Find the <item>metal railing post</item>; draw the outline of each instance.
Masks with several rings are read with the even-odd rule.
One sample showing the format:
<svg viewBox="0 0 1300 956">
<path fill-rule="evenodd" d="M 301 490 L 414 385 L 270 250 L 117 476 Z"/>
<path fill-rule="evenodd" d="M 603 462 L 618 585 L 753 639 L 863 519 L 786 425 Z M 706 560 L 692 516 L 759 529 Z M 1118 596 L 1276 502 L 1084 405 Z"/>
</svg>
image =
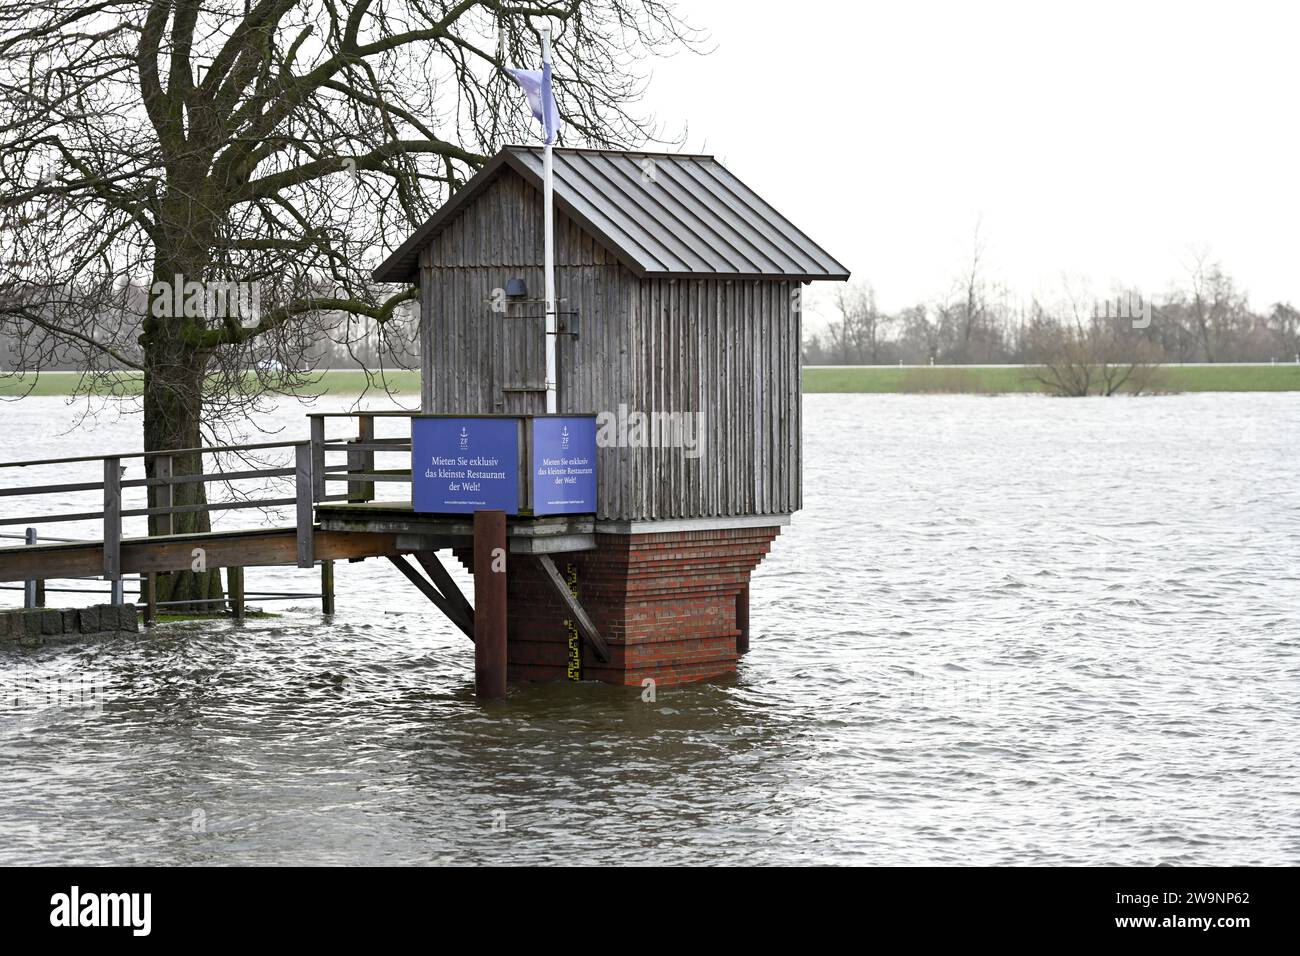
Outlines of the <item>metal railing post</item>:
<svg viewBox="0 0 1300 956">
<path fill-rule="evenodd" d="M 296 528 L 297 548 L 297 562 L 299 568 L 311 568 L 314 564 L 314 541 L 313 536 L 314 514 L 313 504 L 314 500 L 313 460 L 316 443 L 295 445 Z M 318 419 L 313 419 L 313 433 L 315 424 Z"/>
<path fill-rule="evenodd" d="M 24 607 L 30 609 L 38 607 L 37 599 L 38 581 L 32 579 L 26 581 L 24 587 Z M 29 546 L 37 545 L 38 539 L 37 529 L 28 527 L 25 531 L 25 544 Z"/>
<path fill-rule="evenodd" d="M 155 486 L 155 507 L 161 509 L 173 507 L 174 498 L 172 480 L 174 473 L 174 461 L 172 455 L 161 455 L 154 458 L 154 478 L 165 480 L 165 483 Z M 169 513 L 156 515 L 155 520 L 158 535 L 171 535 L 173 531 L 173 515 Z"/>
<path fill-rule="evenodd" d="M 347 456 L 348 471 L 358 473 L 373 473 L 375 465 L 375 454 L 372 449 L 362 451 L 348 451 Z M 347 486 L 348 502 L 366 502 L 374 500 L 375 482 L 363 481 L 349 481 Z M 373 443 L 375 434 L 373 415 L 359 415 L 358 420 L 358 436 L 354 441 L 360 444 Z"/>
<path fill-rule="evenodd" d="M 120 548 L 121 534 L 121 466 L 119 457 L 105 457 L 103 471 L 103 578 L 112 582 L 113 604 L 122 604 Z"/>
<path fill-rule="evenodd" d="M 243 621 L 246 613 L 244 567 L 232 566 L 227 569 L 229 599 L 232 616 L 235 620 Z"/>
<path fill-rule="evenodd" d="M 164 483 L 153 486 L 153 506 L 158 509 L 169 509 L 173 507 L 174 495 L 172 480 L 174 473 L 174 460 L 172 455 L 160 455 L 153 458 L 153 477 Z M 150 572 L 142 577 L 142 589 L 144 593 L 145 613 L 145 624 L 154 624 L 158 615 L 157 594 L 157 573 Z M 171 535 L 173 531 L 173 515 L 169 513 L 154 515 L 152 519 L 157 536 Z"/>
<path fill-rule="evenodd" d="M 322 416 L 315 415 L 310 417 L 310 444 L 311 488 L 314 501 L 323 501 L 326 494 L 324 437 L 325 421 Z"/>
<path fill-rule="evenodd" d="M 144 621 L 148 626 L 156 623 L 158 612 L 157 589 L 157 583 L 155 574 L 151 572 L 140 576 L 140 586 L 145 607 L 144 614 Z"/>
<path fill-rule="evenodd" d="M 320 562 L 321 568 L 321 585 L 322 613 L 328 615 L 335 614 L 334 569 L 334 562 L 330 560 L 324 560 Z"/>
</svg>

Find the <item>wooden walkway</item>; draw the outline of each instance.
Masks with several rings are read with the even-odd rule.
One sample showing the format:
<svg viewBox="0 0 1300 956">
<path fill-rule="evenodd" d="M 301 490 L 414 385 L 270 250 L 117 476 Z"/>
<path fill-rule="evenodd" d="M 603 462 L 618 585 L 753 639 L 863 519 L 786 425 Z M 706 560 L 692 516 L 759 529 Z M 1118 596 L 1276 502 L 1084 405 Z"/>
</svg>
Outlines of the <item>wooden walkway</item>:
<svg viewBox="0 0 1300 956">
<path fill-rule="evenodd" d="M 197 549 L 202 549 L 207 569 L 217 568 L 298 565 L 298 527 L 265 528 L 121 539 L 116 545 L 116 557 L 106 556 L 103 540 L 42 544 L 0 548 L 0 581 L 100 578 L 112 580 L 104 571 L 105 563 L 116 563 L 119 576 L 191 570 Z M 364 534 L 322 531 L 318 528 L 311 531 L 315 562 L 401 555 L 394 534 Z"/>
<path fill-rule="evenodd" d="M 332 612 L 332 562 L 386 558 L 460 630 L 474 639 L 474 610 L 438 559 L 437 550 L 473 545 L 475 516 L 417 514 L 411 509 L 409 489 L 405 500 L 375 500 L 376 484 L 410 484 L 410 431 L 403 437 L 376 438 L 376 419 L 412 417 L 406 413 L 309 414 L 310 438 L 305 440 L 0 463 L 0 482 L 15 470 L 66 473 L 79 467 L 103 478 L 0 488 L 0 533 L 7 527 L 38 529 L 37 543 L 0 547 L 0 583 L 96 578 L 115 583 L 115 604 L 123 601 L 120 583 L 125 575 L 140 575 L 146 623 L 157 615 L 156 574 L 192 570 L 199 555 L 205 570 L 223 568 L 229 571 L 228 601 L 235 616 L 243 616 L 243 568 L 261 566 L 321 567 L 329 582 L 325 611 Z M 505 521 L 505 544 L 511 554 L 532 554 L 556 583 L 562 601 L 573 611 L 588 642 L 605 660 L 606 644 L 561 581 L 549 554 L 594 547 L 594 518 L 588 516 L 514 517 Z M 174 515 L 218 512 L 260 513 L 264 521 L 199 533 L 171 533 Z M 97 538 L 39 543 L 40 530 L 67 523 L 92 524 L 102 530 Z M 177 487 L 194 483 L 224 486 L 225 496 L 202 504 L 174 505 Z M 30 503 L 90 495 L 94 498 L 79 511 L 58 511 Z M 213 463 L 202 475 L 177 474 L 177 463 L 199 454 Z M 123 536 L 123 520 L 144 518 L 153 525 L 153 535 Z M 327 439 L 326 428 L 342 419 L 356 419 L 354 436 Z M 149 462 L 145 477 L 126 479 L 124 461 Z M 402 467 L 376 468 L 376 456 L 404 456 Z M 294 524 L 273 523 L 269 515 L 292 511 Z M 25 515 L 13 516 L 10 500 L 23 499 Z M 285 459 L 260 466 L 251 459 L 258 456 Z M 124 501 L 127 494 L 146 499 L 136 504 Z M 28 602 L 39 591 L 29 585 Z M 331 484 L 346 490 L 330 493 Z"/>
</svg>

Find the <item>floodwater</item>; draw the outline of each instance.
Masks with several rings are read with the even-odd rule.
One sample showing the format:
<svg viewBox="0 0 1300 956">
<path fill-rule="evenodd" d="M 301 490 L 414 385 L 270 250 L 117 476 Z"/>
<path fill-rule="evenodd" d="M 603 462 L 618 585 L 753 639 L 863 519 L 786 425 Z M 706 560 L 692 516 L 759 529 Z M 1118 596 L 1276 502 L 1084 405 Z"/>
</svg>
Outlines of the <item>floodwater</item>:
<svg viewBox="0 0 1300 956">
<path fill-rule="evenodd" d="M 171 623 L 134 639 L 0 651 L 0 863 L 437 863 L 1300 864 L 1300 399 L 1291 394 L 1200 394 L 1132 399 L 941 396 L 807 396 L 805 505 L 754 577 L 751 651 L 732 682 L 643 692 L 591 684 L 515 686 L 507 702 L 482 708 L 472 697 L 472 648 L 389 565 L 375 561 L 337 566 L 338 614 L 326 620 L 312 597 L 265 604 L 280 616 L 245 623 Z M 136 420 L 106 418 L 63 436 L 77 413 L 58 398 L 4 406 L 8 456 L 85 453 L 139 447 Z M 318 581 L 311 571 L 249 569 L 247 589 L 309 592 Z M 302 436 L 302 409 L 293 405 L 266 419 Z M 0 471 L 3 485 L 37 479 Z"/>
</svg>

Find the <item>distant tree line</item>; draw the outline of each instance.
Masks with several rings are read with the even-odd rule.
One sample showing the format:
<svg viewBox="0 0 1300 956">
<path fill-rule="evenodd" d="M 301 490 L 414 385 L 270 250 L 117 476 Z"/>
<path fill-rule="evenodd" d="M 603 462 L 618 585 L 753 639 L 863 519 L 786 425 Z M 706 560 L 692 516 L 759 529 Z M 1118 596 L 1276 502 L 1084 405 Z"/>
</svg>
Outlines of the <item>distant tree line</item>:
<svg viewBox="0 0 1300 956">
<path fill-rule="evenodd" d="M 1100 299 L 1064 293 L 1056 302 L 1013 303 L 1010 293 L 982 278 L 978 247 L 970 266 L 946 297 L 890 313 L 879 309 L 872 285 L 860 282 L 837 291 L 837 316 L 822 330 L 807 336 L 803 345 L 804 363 L 816 365 L 1042 364 L 1070 360 L 1071 364 L 1101 363 L 1138 365 L 1202 362 L 1294 362 L 1300 360 L 1300 310 L 1289 303 L 1277 303 L 1262 311 L 1251 308 L 1246 295 L 1221 266 L 1198 258 L 1183 285 L 1154 300 L 1130 288 Z"/>
<path fill-rule="evenodd" d="M 226 357 L 234 369 L 243 369 L 242 375 L 273 379 L 267 386 L 272 391 L 308 384 L 319 372 L 330 369 L 361 369 L 376 372 L 419 367 L 418 341 L 418 312 L 413 302 L 397 306 L 391 319 L 380 321 L 372 317 L 333 310 L 314 314 L 312 323 L 300 323 L 295 335 L 249 340 L 238 354 Z M 0 328 L 0 375 L 32 373 L 38 371 L 88 371 L 84 349 L 38 326 L 4 326 Z M 136 340 L 143 330 L 141 316 L 148 290 L 138 284 L 130 284 L 120 293 L 127 302 L 124 308 L 102 308 L 87 327 L 96 340 L 118 341 L 124 362 L 105 361 L 107 369 L 127 370 L 136 366 L 142 355 Z"/>
</svg>

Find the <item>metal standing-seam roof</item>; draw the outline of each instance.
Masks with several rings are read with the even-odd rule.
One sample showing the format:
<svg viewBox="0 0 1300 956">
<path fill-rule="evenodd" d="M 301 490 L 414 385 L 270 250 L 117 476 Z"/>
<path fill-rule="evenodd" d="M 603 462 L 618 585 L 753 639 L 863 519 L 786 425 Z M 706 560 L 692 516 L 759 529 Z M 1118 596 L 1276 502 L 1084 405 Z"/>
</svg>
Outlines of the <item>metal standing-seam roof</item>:
<svg viewBox="0 0 1300 956">
<path fill-rule="evenodd" d="M 609 248 L 637 275 L 646 277 L 705 276 L 731 278 L 787 278 L 802 281 L 848 279 L 849 271 L 711 156 L 605 150 L 554 148 L 553 157 L 555 206 Z M 419 251 L 507 166 L 541 189 L 543 168 L 542 147 L 507 146 L 495 156 L 373 273 L 381 282 L 415 282 Z"/>
</svg>

